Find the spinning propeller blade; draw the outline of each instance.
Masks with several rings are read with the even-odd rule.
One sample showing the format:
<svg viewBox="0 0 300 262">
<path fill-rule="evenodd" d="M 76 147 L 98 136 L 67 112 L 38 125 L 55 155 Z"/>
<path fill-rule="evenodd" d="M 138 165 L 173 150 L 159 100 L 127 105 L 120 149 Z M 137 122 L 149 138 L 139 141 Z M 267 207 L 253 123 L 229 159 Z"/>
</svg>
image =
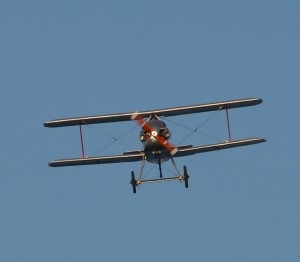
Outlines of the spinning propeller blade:
<svg viewBox="0 0 300 262">
<path fill-rule="evenodd" d="M 163 146 L 167 149 L 172 156 L 176 154 L 178 152 L 178 148 L 174 146 L 164 137 L 160 135 L 159 134 L 159 133 L 152 128 L 147 121 L 137 113 L 136 113 L 131 116 L 131 119 L 136 121 L 143 129 L 147 131 Z"/>
</svg>

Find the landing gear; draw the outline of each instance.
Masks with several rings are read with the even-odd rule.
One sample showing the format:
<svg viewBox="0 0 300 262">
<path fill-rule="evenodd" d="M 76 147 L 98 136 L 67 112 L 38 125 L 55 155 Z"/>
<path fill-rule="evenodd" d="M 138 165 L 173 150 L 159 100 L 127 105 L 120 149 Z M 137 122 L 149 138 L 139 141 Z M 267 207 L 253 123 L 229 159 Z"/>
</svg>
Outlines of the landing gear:
<svg viewBox="0 0 300 262">
<path fill-rule="evenodd" d="M 135 195 L 137 191 L 137 187 L 144 183 L 164 182 L 165 181 L 176 181 L 176 180 L 181 182 L 184 181 L 185 187 L 185 189 L 189 187 L 188 183 L 189 177 L 186 166 L 183 167 L 183 173 L 180 172 L 172 156 L 170 157 L 177 174 L 177 176 L 173 177 L 169 177 L 163 178 L 162 173 L 162 168 L 160 159 L 158 162 L 159 168 L 159 174 L 160 178 L 156 179 L 148 179 L 146 180 L 142 178 L 142 176 L 144 169 L 146 158 L 146 156 L 144 155 L 140 172 L 138 179 L 139 180 L 136 180 L 134 171 L 131 171 L 131 178 L 130 183 L 132 186 L 133 192 Z"/>
<path fill-rule="evenodd" d="M 132 171 L 131 174 L 131 179 L 130 183 L 132 186 L 134 195 L 136 193 L 137 183 L 136 179 L 135 178 L 134 171 Z"/>
<path fill-rule="evenodd" d="M 188 188 L 190 186 L 188 184 L 189 176 L 187 172 L 187 168 L 185 165 L 183 168 L 183 176 L 184 174 L 183 179 L 185 184 L 185 188 Z"/>
<path fill-rule="evenodd" d="M 183 175 L 178 174 L 180 175 L 174 177 L 162 178 L 154 179 L 142 180 L 140 177 L 140 180 L 136 180 L 135 175 L 133 170 L 131 173 L 131 179 L 130 184 L 132 185 L 133 193 L 136 194 L 138 186 L 145 183 L 161 182 L 170 181 L 176 181 L 176 180 L 181 182 L 184 181 L 185 187 L 186 188 L 190 187 L 189 186 L 189 182 L 188 184 L 189 178 L 186 165 L 183 168 Z"/>
</svg>

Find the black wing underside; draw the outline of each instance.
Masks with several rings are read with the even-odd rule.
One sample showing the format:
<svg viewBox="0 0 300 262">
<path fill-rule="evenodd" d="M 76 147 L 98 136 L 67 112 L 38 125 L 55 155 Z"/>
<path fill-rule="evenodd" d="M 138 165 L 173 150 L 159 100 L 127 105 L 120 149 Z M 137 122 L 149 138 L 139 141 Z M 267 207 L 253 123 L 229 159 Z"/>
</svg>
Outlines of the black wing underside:
<svg viewBox="0 0 300 262">
<path fill-rule="evenodd" d="M 57 160 L 49 162 L 49 166 L 55 167 L 72 166 L 84 165 L 105 164 L 141 161 L 144 157 L 143 151 L 133 151 L 131 152 L 126 152 L 122 155 L 96 157 L 78 158 Z M 221 143 L 213 144 L 202 146 L 194 147 L 190 146 L 186 146 L 178 147 L 178 152 L 172 157 L 181 157 L 186 156 L 213 151 L 218 151 L 224 149 L 232 148 L 237 147 L 251 145 L 264 142 L 267 140 L 263 138 L 252 138 L 250 139 L 239 140 L 233 141 L 229 141 Z"/>
<path fill-rule="evenodd" d="M 220 150 L 232 148 L 244 146 L 257 144 L 259 143 L 266 142 L 266 138 L 251 138 L 249 139 L 240 140 L 232 141 L 228 141 L 221 143 L 207 145 L 189 148 L 186 148 L 178 151 L 174 157 L 179 157 L 192 155 L 200 153 L 203 153 L 213 151 L 218 151 Z"/>
<path fill-rule="evenodd" d="M 129 154 L 108 156 L 94 157 L 79 158 L 67 159 L 57 160 L 50 162 L 49 161 L 49 166 L 55 167 L 72 166 L 86 165 L 101 164 L 109 164 L 116 163 L 131 162 L 140 161 L 143 159 L 144 153 L 143 152 L 139 153 Z"/>
<path fill-rule="evenodd" d="M 251 98 L 247 99 L 244 99 L 228 101 L 213 103 L 196 105 L 155 110 L 138 112 L 141 117 L 149 117 L 150 115 L 154 115 L 168 117 L 177 115 L 190 114 L 204 112 L 221 110 L 242 107 L 253 106 L 262 103 L 262 99 Z M 81 125 L 94 124 L 126 121 L 130 121 L 132 116 L 135 112 L 130 113 L 112 114 L 104 115 L 73 118 L 59 119 L 51 121 L 45 122 L 44 125 L 46 127 L 60 127 Z"/>
</svg>

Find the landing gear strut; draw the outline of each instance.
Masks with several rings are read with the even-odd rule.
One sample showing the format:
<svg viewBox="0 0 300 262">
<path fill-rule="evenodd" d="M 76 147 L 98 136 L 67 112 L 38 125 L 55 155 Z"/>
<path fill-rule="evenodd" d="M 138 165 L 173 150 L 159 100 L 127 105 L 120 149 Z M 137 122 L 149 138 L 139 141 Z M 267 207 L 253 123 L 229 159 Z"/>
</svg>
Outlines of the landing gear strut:
<svg viewBox="0 0 300 262">
<path fill-rule="evenodd" d="M 159 158 L 159 164 L 158 162 L 159 166 L 160 178 L 162 178 L 162 173 L 161 160 Z"/>
</svg>

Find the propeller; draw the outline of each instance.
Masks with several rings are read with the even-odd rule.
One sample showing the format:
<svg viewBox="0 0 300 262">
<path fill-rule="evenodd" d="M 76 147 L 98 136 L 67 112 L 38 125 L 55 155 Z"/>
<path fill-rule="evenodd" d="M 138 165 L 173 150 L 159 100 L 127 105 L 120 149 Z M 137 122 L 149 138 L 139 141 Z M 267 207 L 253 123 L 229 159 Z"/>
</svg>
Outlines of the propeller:
<svg viewBox="0 0 300 262">
<path fill-rule="evenodd" d="M 136 121 L 143 129 L 147 131 L 163 146 L 167 149 L 172 156 L 176 154 L 178 152 L 178 148 L 172 145 L 166 138 L 162 136 L 155 130 L 151 127 L 147 121 L 146 122 L 142 116 L 137 113 L 136 113 L 131 116 L 131 119 Z"/>
</svg>

